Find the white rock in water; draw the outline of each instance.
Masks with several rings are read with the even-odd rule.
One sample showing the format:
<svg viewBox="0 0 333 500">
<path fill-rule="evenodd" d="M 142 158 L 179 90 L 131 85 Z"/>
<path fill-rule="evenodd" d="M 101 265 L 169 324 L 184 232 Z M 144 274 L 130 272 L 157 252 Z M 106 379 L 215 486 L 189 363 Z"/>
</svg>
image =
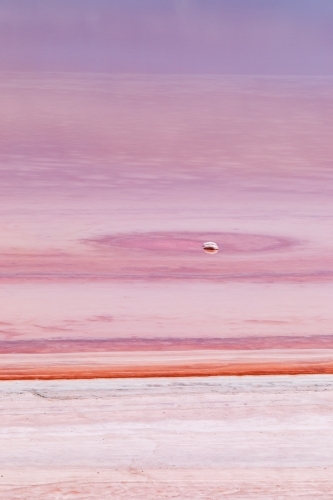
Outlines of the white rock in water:
<svg viewBox="0 0 333 500">
<path fill-rule="evenodd" d="M 203 244 L 203 248 L 206 253 L 217 253 L 218 251 L 218 245 L 214 242 L 207 242 Z"/>
</svg>

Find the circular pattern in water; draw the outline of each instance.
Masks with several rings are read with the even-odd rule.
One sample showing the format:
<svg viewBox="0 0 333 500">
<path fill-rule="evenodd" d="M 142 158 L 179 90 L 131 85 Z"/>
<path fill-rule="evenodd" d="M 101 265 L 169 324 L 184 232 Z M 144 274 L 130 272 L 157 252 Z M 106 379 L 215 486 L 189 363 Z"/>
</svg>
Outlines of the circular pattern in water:
<svg viewBox="0 0 333 500">
<path fill-rule="evenodd" d="M 279 251 L 290 248 L 297 242 L 289 238 L 279 237 L 271 235 L 266 235 L 243 233 L 213 232 L 209 233 L 205 232 L 193 232 L 167 231 L 165 232 L 127 233 L 121 234 L 111 234 L 84 240 L 85 243 L 91 244 L 100 248 L 118 249 L 131 253 L 138 250 L 154 253 L 162 254 L 183 254 L 183 253 L 200 255 L 203 248 L 205 252 L 210 253 L 233 254 L 258 253 L 258 252 Z M 203 245 L 208 245 L 207 249 L 203 247 L 202 240 L 207 242 Z"/>
</svg>

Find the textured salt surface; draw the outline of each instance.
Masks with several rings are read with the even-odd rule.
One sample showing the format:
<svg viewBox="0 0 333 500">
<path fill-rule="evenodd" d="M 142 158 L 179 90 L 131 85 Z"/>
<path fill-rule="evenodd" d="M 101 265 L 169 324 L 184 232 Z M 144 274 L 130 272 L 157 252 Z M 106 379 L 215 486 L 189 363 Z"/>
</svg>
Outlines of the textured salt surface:
<svg viewBox="0 0 333 500">
<path fill-rule="evenodd" d="M 333 488 L 333 376 L 221 377 L 182 379 L 167 379 L 64 381 L 21 381 L 0 383 L 1 476 L 0 487 L 1 498 L 8 500 L 28 499 L 32 500 L 126 498 L 153 500 L 157 498 L 212 499 L 228 498 L 257 500 L 278 499 L 330 499 Z"/>
</svg>

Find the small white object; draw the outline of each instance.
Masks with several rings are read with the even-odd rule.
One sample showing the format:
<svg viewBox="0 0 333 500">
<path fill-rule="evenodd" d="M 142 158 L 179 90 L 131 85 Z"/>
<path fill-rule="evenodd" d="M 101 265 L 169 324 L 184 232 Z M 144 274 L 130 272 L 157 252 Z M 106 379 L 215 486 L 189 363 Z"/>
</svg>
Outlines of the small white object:
<svg viewBox="0 0 333 500">
<path fill-rule="evenodd" d="M 214 254 L 218 252 L 218 245 L 214 242 L 206 242 L 203 244 L 203 248 L 206 253 L 209 253 Z"/>
</svg>

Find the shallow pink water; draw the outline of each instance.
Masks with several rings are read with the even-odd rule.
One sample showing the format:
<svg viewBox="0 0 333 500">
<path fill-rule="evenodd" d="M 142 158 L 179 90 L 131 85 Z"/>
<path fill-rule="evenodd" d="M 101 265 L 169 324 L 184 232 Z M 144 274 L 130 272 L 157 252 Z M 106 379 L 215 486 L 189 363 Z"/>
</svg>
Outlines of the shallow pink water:
<svg viewBox="0 0 333 500">
<path fill-rule="evenodd" d="M 331 348 L 333 260 L 331 137 L 333 125 L 331 109 L 333 86 L 331 79 L 236 77 L 129 77 L 98 75 L 15 74 L 2 74 L 0 94 L 1 196 L 0 285 L 0 351 L 16 353 L 128 350 L 311 348 Z M 205 240 L 217 241 L 220 253 L 208 256 L 201 249 Z"/>
</svg>

